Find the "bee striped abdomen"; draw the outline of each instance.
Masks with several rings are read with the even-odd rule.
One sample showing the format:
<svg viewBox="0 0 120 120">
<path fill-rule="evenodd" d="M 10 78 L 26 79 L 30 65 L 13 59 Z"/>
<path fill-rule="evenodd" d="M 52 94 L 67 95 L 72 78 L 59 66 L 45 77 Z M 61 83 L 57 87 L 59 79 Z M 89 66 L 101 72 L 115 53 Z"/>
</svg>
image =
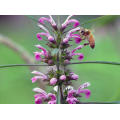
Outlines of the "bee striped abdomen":
<svg viewBox="0 0 120 120">
<path fill-rule="evenodd" d="M 92 34 L 90 34 L 89 37 L 88 41 L 89 40 L 90 47 L 93 49 L 95 46 L 95 40 Z"/>
</svg>

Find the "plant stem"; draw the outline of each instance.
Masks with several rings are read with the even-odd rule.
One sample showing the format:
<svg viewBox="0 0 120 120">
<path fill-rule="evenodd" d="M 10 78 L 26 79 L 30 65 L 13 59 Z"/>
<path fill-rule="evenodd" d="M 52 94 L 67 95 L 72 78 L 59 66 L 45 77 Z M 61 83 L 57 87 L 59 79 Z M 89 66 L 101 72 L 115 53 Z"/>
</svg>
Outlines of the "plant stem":
<svg viewBox="0 0 120 120">
<path fill-rule="evenodd" d="M 62 105 L 63 101 L 63 95 L 62 88 L 62 84 L 58 84 L 58 90 L 57 97 L 58 95 L 57 99 L 58 97 L 57 103 L 60 104 L 61 103 Z M 56 64 L 57 68 L 57 73 L 58 71 L 57 76 L 58 81 L 59 81 L 59 77 L 60 77 L 59 73 L 60 69 L 59 66 L 60 68 L 59 59 L 59 52 L 58 50 L 57 57 L 57 66 Z"/>
</svg>

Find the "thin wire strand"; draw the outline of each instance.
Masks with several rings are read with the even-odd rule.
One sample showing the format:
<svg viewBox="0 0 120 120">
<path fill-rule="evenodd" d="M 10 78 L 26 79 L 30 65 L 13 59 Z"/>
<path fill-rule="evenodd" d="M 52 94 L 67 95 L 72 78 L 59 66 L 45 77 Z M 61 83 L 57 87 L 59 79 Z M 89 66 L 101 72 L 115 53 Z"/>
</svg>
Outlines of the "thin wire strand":
<svg viewBox="0 0 120 120">
<path fill-rule="evenodd" d="M 120 63 L 118 62 L 105 61 L 86 61 L 84 62 L 76 62 L 70 63 L 67 65 L 78 64 L 102 64 L 115 65 L 120 65 Z"/>
<path fill-rule="evenodd" d="M 120 63 L 118 62 L 102 61 L 87 61 L 83 62 L 75 62 L 67 64 L 65 65 L 69 65 L 82 64 L 101 64 L 114 65 L 120 65 Z M 0 68 L 12 67 L 16 67 L 29 66 L 50 66 L 46 64 L 9 64 L 7 65 L 0 65 Z"/>
<path fill-rule="evenodd" d="M 79 104 L 120 104 L 120 101 L 114 101 L 112 102 L 82 102 Z"/>
<path fill-rule="evenodd" d="M 0 69 L 1 68 L 13 67 L 17 67 L 30 66 L 49 66 L 47 65 L 46 65 L 42 64 L 44 65 L 36 64 L 11 64 L 9 65 L 0 65 Z"/>
</svg>

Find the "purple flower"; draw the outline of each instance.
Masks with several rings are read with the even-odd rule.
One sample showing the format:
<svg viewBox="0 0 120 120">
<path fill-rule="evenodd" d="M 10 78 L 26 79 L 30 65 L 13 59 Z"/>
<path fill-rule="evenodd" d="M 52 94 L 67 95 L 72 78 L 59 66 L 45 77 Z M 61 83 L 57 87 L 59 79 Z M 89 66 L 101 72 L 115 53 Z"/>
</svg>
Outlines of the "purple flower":
<svg viewBox="0 0 120 120">
<path fill-rule="evenodd" d="M 69 90 L 68 92 L 68 96 L 69 98 L 74 96 L 75 93 L 76 95 L 77 91 L 75 90 Z"/>
<path fill-rule="evenodd" d="M 78 59 L 79 60 L 83 60 L 84 56 L 82 53 L 73 53 L 72 56 L 76 56 L 75 55 L 79 56 Z"/>
<path fill-rule="evenodd" d="M 34 52 L 35 58 L 37 61 L 41 61 L 42 60 L 41 56 L 44 56 L 43 50 L 42 52 Z"/>
<path fill-rule="evenodd" d="M 42 77 L 40 76 L 35 76 L 31 78 L 33 84 L 34 83 L 39 79 L 42 79 Z"/>
<path fill-rule="evenodd" d="M 77 91 L 75 90 L 70 90 L 69 89 L 68 94 L 66 101 L 70 104 L 77 104 L 75 103 L 80 101 L 76 100 L 78 99 L 73 96 L 76 95 Z"/>
<path fill-rule="evenodd" d="M 79 46 L 72 50 L 70 54 L 70 56 L 76 56 L 77 55 L 78 56 L 78 60 L 83 60 L 84 56 L 82 53 L 73 53 L 80 49 L 81 49 L 86 45 L 79 45 Z"/>
<path fill-rule="evenodd" d="M 87 82 L 88 83 L 85 83 L 81 85 L 80 86 L 78 89 L 79 90 L 69 90 L 68 92 L 66 101 L 70 104 L 75 104 L 80 101 L 75 97 L 81 95 L 81 93 L 85 94 L 85 97 L 88 98 L 89 98 L 91 94 L 90 90 L 86 89 L 83 89 L 89 86 L 91 84 Z"/>
<path fill-rule="evenodd" d="M 60 80 L 64 81 L 65 79 L 66 81 L 66 76 L 65 75 L 61 75 L 60 78 Z"/>
<path fill-rule="evenodd" d="M 45 80 L 49 78 L 44 74 L 40 72 L 36 71 L 34 71 L 31 73 L 37 75 L 35 76 L 31 79 L 33 84 L 34 83 L 39 79 L 42 80 Z"/>
<path fill-rule="evenodd" d="M 79 76 L 73 73 L 70 73 L 70 77 L 72 80 L 76 80 L 80 77 Z"/>
<path fill-rule="evenodd" d="M 69 97 L 71 98 L 67 97 L 66 102 L 67 100 L 68 104 L 77 104 L 75 103 L 79 102 L 77 98 L 73 97 Z"/>
<path fill-rule="evenodd" d="M 39 88 L 35 88 L 32 90 L 38 94 L 34 95 L 35 100 L 35 104 L 41 104 L 44 100 L 48 99 L 48 97 L 47 93 L 43 90 Z"/>
<path fill-rule="evenodd" d="M 49 104 L 56 104 L 56 98 L 55 94 L 49 93 L 48 95 L 48 99 L 49 97 L 50 99 L 48 103 Z"/>
<path fill-rule="evenodd" d="M 76 27 L 76 28 L 70 30 L 66 35 L 66 37 L 68 37 L 72 35 L 74 33 L 78 31 L 80 31 L 81 28 L 80 27 Z"/>
<path fill-rule="evenodd" d="M 81 85 L 80 86 L 78 89 L 77 93 L 80 94 L 80 93 L 84 93 L 86 98 L 89 98 L 91 94 L 91 91 L 87 89 L 83 89 L 85 88 L 91 85 L 89 84 L 91 83 L 87 82 Z"/>
<path fill-rule="evenodd" d="M 82 83 L 84 84 L 80 85 L 79 89 L 83 89 L 88 87 L 89 85 L 90 87 L 90 83 L 89 82 L 85 82 L 87 83 Z"/>
<path fill-rule="evenodd" d="M 48 53 L 46 49 L 40 45 L 35 45 L 35 46 L 43 51 L 42 55 L 47 56 L 48 56 Z"/>
<path fill-rule="evenodd" d="M 79 44 L 81 41 L 80 35 L 78 34 L 74 34 L 72 33 L 76 32 L 80 30 L 80 27 L 78 27 L 76 28 L 71 30 L 67 33 L 65 38 L 63 39 L 63 43 L 68 43 L 69 40 L 73 38 L 74 38 L 76 43 Z"/>
<path fill-rule="evenodd" d="M 47 37 L 50 42 L 54 42 L 54 40 L 55 42 L 54 37 L 52 37 L 49 33 L 45 33 L 41 32 L 42 33 L 37 33 L 37 36 L 38 40 L 42 40 L 42 37 L 40 36 L 44 36 Z"/>
<path fill-rule="evenodd" d="M 77 50 L 81 49 L 85 46 L 83 45 L 79 45 L 79 46 L 72 50 L 71 53 L 73 53 Z"/>
<path fill-rule="evenodd" d="M 50 104 L 56 104 L 56 98 L 55 94 L 49 93 L 48 94 L 43 90 L 39 88 L 34 88 L 33 91 L 37 93 L 34 97 L 35 99 L 35 104 L 41 104 L 45 101 L 49 102 L 47 103 Z"/>
<path fill-rule="evenodd" d="M 64 23 L 62 25 L 61 30 L 63 31 L 69 24 L 73 23 L 73 26 L 74 28 L 80 25 L 79 21 L 75 19 L 69 19 L 73 16 L 68 16 L 68 17 Z"/>
<path fill-rule="evenodd" d="M 86 98 L 89 98 L 91 94 L 91 91 L 87 89 L 81 90 L 80 88 L 78 91 L 78 94 L 83 93 L 84 93 Z"/>
<path fill-rule="evenodd" d="M 46 21 L 51 24 L 52 27 L 56 30 L 57 30 L 57 26 L 51 15 L 49 15 L 49 18 L 43 17 L 40 18 L 39 21 L 40 24 L 46 24 L 44 22 Z"/>
<path fill-rule="evenodd" d="M 55 85 L 57 83 L 57 79 L 56 78 L 52 78 L 50 81 L 50 85 Z"/>
<path fill-rule="evenodd" d="M 71 34 L 71 38 L 74 38 L 76 44 L 79 44 L 82 40 L 79 34 Z"/>
</svg>

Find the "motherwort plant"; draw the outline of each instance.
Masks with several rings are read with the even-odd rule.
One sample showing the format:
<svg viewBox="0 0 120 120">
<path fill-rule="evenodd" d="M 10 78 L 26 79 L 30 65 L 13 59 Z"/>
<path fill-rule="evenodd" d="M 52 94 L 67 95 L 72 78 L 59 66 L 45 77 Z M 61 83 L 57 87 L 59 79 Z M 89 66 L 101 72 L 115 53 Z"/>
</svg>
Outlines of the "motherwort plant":
<svg viewBox="0 0 120 120">
<path fill-rule="evenodd" d="M 73 58 L 74 60 L 74 56 L 77 56 L 78 60 L 83 60 L 84 56 L 82 53 L 76 52 L 83 48 L 87 45 L 89 45 L 89 42 L 84 38 L 86 37 L 81 36 L 80 32 L 82 28 L 80 25 L 79 21 L 75 19 L 72 19 L 73 16 L 68 16 L 64 23 L 60 24 L 56 24 L 51 15 L 47 18 L 45 17 L 41 17 L 38 22 L 38 27 L 44 32 L 38 33 L 37 32 L 37 37 L 39 41 L 43 41 L 43 36 L 46 38 L 47 48 L 45 48 L 39 44 L 34 46 L 39 49 L 38 50 L 37 52 L 34 52 L 35 58 L 38 61 L 43 62 L 50 66 L 48 71 L 44 74 L 38 71 L 33 71 L 32 74 L 34 74 L 33 78 L 31 79 L 33 83 L 37 81 L 37 80 L 41 80 L 47 83 L 48 83 L 49 86 L 53 86 L 54 92 L 55 93 L 48 93 L 43 90 L 40 88 L 35 88 L 32 90 L 36 93 L 34 96 L 36 105 L 37 104 L 47 103 L 50 104 L 77 104 L 81 103 L 80 99 L 84 94 L 86 98 L 89 98 L 91 94 L 90 90 L 86 89 L 90 84 L 89 82 L 83 83 L 85 84 L 80 85 L 78 89 L 74 89 L 71 85 L 73 80 L 74 81 L 79 80 L 79 76 L 72 71 L 66 66 L 70 63 Z M 71 41 L 73 41 L 79 46 L 75 47 L 77 48 L 71 49 L 72 43 L 71 45 Z M 51 26 L 50 30 L 49 27 L 45 25 L 47 24 L 46 23 L 49 23 Z M 71 28 L 70 25 L 74 25 Z M 82 43 L 81 45 L 82 41 L 84 41 L 83 44 Z M 84 31 L 81 32 L 82 34 Z"/>
</svg>

